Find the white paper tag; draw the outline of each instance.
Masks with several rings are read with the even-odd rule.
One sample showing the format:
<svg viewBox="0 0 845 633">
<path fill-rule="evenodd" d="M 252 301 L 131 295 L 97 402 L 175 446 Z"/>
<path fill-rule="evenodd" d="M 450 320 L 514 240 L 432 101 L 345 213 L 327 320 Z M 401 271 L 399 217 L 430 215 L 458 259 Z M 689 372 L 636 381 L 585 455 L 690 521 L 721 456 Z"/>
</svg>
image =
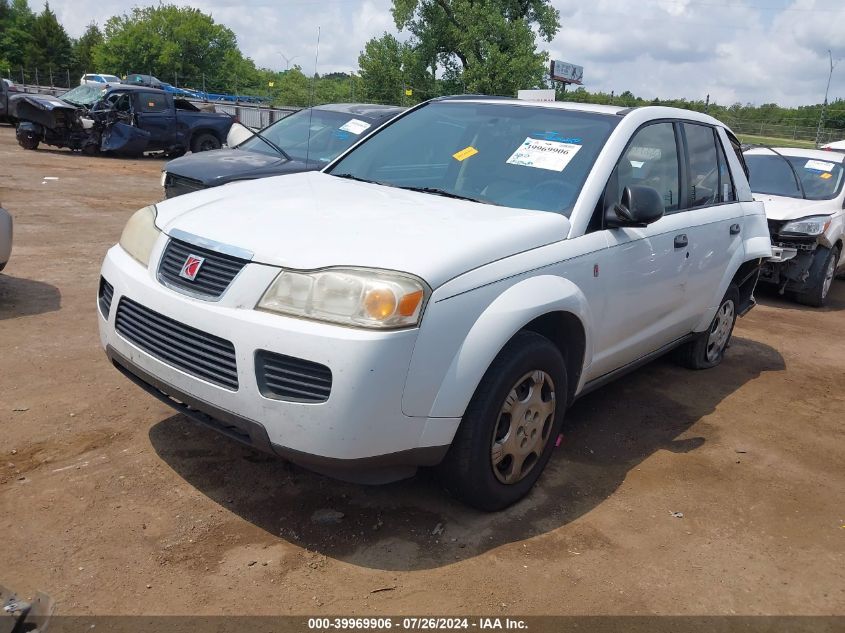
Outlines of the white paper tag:
<svg viewBox="0 0 845 633">
<path fill-rule="evenodd" d="M 822 171 L 831 172 L 833 169 L 834 165 L 833 163 L 817 160 L 808 160 L 804 167 L 806 169 L 818 170 Z"/>
<path fill-rule="evenodd" d="M 525 141 L 509 158 L 505 163 L 562 172 L 582 146 L 570 143 L 535 139 L 528 137 Z"/>
<path fill-rule="evenodd" d="M 371 124 L 357 119 L 351 119 L 338 129 L 340 130 L 352 133 L 352 134 L 359 135 L 370 127 L 371 127 Z"/>
</svg>

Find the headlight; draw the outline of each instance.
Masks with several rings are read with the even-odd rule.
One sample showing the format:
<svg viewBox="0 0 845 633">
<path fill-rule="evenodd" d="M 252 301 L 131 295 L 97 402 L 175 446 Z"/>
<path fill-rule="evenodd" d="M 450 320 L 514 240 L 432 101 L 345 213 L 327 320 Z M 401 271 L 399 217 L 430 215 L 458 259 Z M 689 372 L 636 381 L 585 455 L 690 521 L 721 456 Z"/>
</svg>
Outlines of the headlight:
<svg viewBox="0 0 845 633">
<path fill-rule="evenodd" d="M 410 327 L 418 324 L 430 290 L 422 280 L 403 273 L 363 269 L 327 269 L 308 273 L 282 271 L 273 282 L 258 303 L 257 308 L 294 316 L 354 326 L 379 329 Z"/>
<path fill-rule="evenodd" d="M 826 231 L 830 224 L 831 220 L 830 216 L 814 216 L 793 221 L 786 223 L 780 230 L 781 233 L 790 233 L 807 235 L 812 236 L 820 235 Z"/>
<path fill-rule="evenodd" d="M 141 209 L 132 215 L 123 230 L 119 243 L 124 250 L 144 266 L 148 265 L 153 246 L 160 232 L 155 225 L 156 213 L 156 207 L 152 205 Z"/>
</svg>

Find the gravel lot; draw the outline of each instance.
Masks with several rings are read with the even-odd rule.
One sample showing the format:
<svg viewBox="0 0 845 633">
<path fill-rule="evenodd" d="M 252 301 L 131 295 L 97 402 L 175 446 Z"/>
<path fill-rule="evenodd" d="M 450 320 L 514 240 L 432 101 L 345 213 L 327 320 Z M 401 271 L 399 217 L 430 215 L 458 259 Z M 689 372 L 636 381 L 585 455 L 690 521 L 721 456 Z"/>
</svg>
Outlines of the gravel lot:
<svg viewBox="0 0 845 633">
<path fill-rule="evenodd" d="M 40 589 L 54 596 L 62 614 L 562 614 L 842 614 L 845 601 L 845 443 L 843 439 L 845 364 L 845 281 L 835 281 L 830 307 L 820 310 L 800 307 L 763 292 L 759 306 L 738 324 L 733 344 L 720 368 L 692 373 L 662 359 L 579 401 L 568 413 L 564 441 L 531 497 L 499 515 L 477 514 L 446 498 L 428 475 L 377 489 L 339 483 L 250 451 L 192 424 L 131 384 L 109 365 L 98 345 L 95 300 L 100 262 L 132 211 L 160 198 L 160 159 L 91 158 L 53 150 L 24 151 L 15 144 L 13 129 L 0 125 L 0 201 L 16 218 L 13 258 L 0 278 L 0 582 L 27 596 Z M 328 508 L 345 514 L 338 524 L 314 524 L 313 512 Z"/>
</svg>

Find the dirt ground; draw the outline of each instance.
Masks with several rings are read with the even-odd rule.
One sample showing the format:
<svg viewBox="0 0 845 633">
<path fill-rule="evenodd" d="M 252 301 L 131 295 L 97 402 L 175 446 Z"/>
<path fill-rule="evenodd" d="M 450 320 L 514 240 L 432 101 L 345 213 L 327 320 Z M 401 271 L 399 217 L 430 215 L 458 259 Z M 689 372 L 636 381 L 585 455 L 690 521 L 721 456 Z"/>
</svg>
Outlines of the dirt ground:
<svg viewBox="0 0 845 633">
<path fill-rule="evenodd" d="M 133 211 L 160 198 L 160 159 L 90 158 L 64 151 L 24 151 L 15 144 L 13 129 L 0 125 L 0 201 L 16 218 L 13 260 L 0 276 L 0 582 L 27 596 L 40 589 L 55 597 L 62 614 L 698 614 L 843 614 L 845 607 L 845 442 L 843 438 L 845 364 L 845 281 L 836 281 L 828 309 L 806 309 L 763 292 L 759 306 L 738 324 L 733 344 L 720 368 L 692 373 L 662 359 L 577 402 L 567 416 L 564 441 L 532 496 L 509 510 L 493 515 L 476 513 L 447 498 L 427 474 L 389 486 L 371 488 L 336 482 L 250 451 L 189 422 L 134 386 L 109 365 L 99 347 L 95 302 L 100 262 Z M 318 525 L 310 517 L 324 507 L 345 513 L 339 525 Z"/>
</svg>

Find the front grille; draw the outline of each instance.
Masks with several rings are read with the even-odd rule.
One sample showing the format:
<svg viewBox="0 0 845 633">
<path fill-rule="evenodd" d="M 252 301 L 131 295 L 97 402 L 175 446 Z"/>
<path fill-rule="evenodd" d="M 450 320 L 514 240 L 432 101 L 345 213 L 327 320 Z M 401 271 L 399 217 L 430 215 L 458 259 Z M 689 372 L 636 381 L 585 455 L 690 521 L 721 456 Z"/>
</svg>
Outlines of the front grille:
<svg viewBox="0 0 845 633">
<path fill-rule="evenodd" d="M 238 389 L 238 380 L 234 346 L 231 342 L 183 324 L 149 309 L 136 302 L 124 297 L 119 303 L 115 320 L 116 330 L 125 338 L 152 356 L 187 373 L 234 391 Z"/>
<path fill-rule="evenodd" d="M 188 291 L 201 297 L 219 298 L 248 261 L 171 238 L 163 253 L 158 272 L 159 280 L 169 286 Z M 205 258 L 194 280 L 189 280 L 179 275 L 189 255 Z"/>
<path fill-rule="evenodd" d="M 113 286 L 106 281 L 101 275 L 98 293 L 98 304 L 102 315 L 107 321 L 109 316 L 111 303 L 113 298 Z"/>
<path fill-rule="evenodd" d="M 321 364 L 259 349 L 255 354 L 256 374 L 260 392 L 267 398 L 297 402 L 324 402 L 329 399 L 332 383 L 332 373 L 329 368 Z"/>
<path fill-rule="evenodd" d="M 170 198 L 189 193 L 205 189 L 207 187 L 200 181 L 168 172 L 165 179 L 165 194 L 167 198 Z"/>
</svg>

